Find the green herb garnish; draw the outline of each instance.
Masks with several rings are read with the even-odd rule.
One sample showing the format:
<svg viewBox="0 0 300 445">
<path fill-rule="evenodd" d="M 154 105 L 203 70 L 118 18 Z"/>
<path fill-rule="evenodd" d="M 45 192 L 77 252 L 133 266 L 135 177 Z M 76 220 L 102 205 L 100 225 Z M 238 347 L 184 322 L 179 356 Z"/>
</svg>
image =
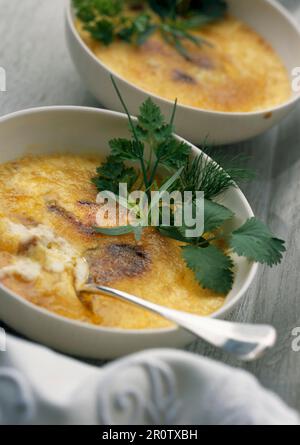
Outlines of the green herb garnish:
<svg viewBox="0 0 300 445">
<path fill-rule="evenodd" d="M 188 267 L 194 271 L 196 278 L 202 287 L 211 289 L 219 293 L 226 294 L 231 290 L 233 283 L 233 274 L 232 269 L 234 264 L 231 258 L 223 253 L 220 249 L 213 245 L 209 245 L 203 248 L 195 246 L 186 246 L 182 248 L 182 253 Z"/>
<path fill-rule="evenodd" d="M 128 118 L 129 127 L 132 135 L 131 139 L 114 139 L 110 141 L 112 156 L 108 157 L 105 163 L 97 169 L 97 176 L 92 180 L 99 192 L 106 190 L 116 192 L 120 182 L 126 182 L 130 191 L 136 183 L 141 181 L 140 188 L 146 191 L 150 200 L 148 213 L 141 215 L 140 225 L 136 227 L 128 226 L 112 228 L 95 228 L 100 233 L 116 236 L 131 233 L 139 240 L 142 235 L 144 227 L 148 225 L 154 205 L 150 191 L 156 190 L 160 192 L 176 190 L 183 194 L 186 190 L 192 192 L 192 204 L 196 207 L 196 192 L 204 191 L 204 232 L 198 237 L 187 238 L 184 224 L 179 227 L 173 224 L 175 217 L 174 208 L 169 207 L 172 217 L 169 225 L 162 225 L 160 218 L 156 228 L 163 236 L 178 240 L 182 243 L 182 255 L 188 267 L 194 271 L 196 278 L 202 286 L 224 294 L 231 290 L 234 276 L 233 271 L 234 264 L 230 254 L 234 253 L 247 259 L 272 266 L 279 263 L 285 250 L 284 241 L 276 238 L 264 224 L 255 218 L 250 218 L 240 227 L 229 233 L 223 225 L 235 216 L 231 210 L 213 200 L 231 187 L 236 187 L 236 179 L 249 179 L 254 175 L 240 166 L 241 158 L 235 158 L 230 163 L 227 157 L 222 156 L 222 163 L 227 165 L 227 171 L 203 153 L 199 154 L 194 160 L 190 160 L 191 146 L 173 136 L 176 101 L 169 121 L 166 121 L 159 107 L 149 98 L 141 105 L 139 115 L 135 121 L 131 118 L 120 92 L 113 78 L 111 78 Z M 156 179 L 160 167 L 164 172 L 164 180 L 159 187 Z M 228 248 L 220 248 L 220 242 Z M 234 179 L 227 173 L 232 172 Z M 135 170 L 138 165 L 141 170 Z M 129 208 L 126 202 L 125 207 Z"/>
<path fill-rule="evenodd" d="M 284 243 L 282 240 L 275 238 L 267 227 L 261 222 L 252 217 L 241 227 L 233 232 L 229 241 L 229 245 L 238 255 L 247 257 L 251 260 L 267 264 L 270 266 L 280 263 L 282 258 L 282 254 L 285 250 Z"/>
<path fill-rule="evenodd" d="M 72 0 L 78 18 L 84 23 L 84 29 L 88 31 L 94 39 L 99 41 L 105 45 L 109 45 L 114 41 L 119 39 L 140 46 L 157 30 L 166 42 L 174 47 L 185 58 L 189 59 L 189 54 L 184 44 L 189 41 L 196 45 L 209 42 L 194 35 L 191 31 L 225 16 L 227 6 L 224 0 L 204 0 L 200 1 L 190 0 L 146 0 L 137 2 L 133 0 Z"/>
<path fill-rule="evenodd" d="M 112 192 L 116 194 L 119 192 L 119 183 L 126 183 L 130 192 L 133 186 L 138 179 L 138 175 L 136 171 L 133 167 L 126 167 L 123 161 L 120 160 L 120 158 L 113 156 L 109 156 L 104 164 L 97 168 L 97 176 L 92 180 L 96 186 L 98 190 L 107 190 Z"/>
</svg>

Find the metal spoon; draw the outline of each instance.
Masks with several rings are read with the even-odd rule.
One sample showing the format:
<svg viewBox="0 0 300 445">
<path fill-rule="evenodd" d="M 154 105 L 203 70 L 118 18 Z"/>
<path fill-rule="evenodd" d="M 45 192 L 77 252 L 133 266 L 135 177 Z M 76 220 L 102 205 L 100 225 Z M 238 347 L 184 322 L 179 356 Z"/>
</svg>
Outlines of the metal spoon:
<svg viewBox="0 0 300 445">
<path fill-rule="evenodd" d="M 264 325 L 245 324 L 225 321 L 222 320 L 199 316 L 158 305 L 146 300 L 130 294 L 109 287 L 92 284 L 85 284 L 79 290 L 79 299 L 80 293 L 85 292 L 96 294 L 104 294 L 118 298 L 135 304 L 156 313 L 173 322 L 196 336 L 205 340 L 213 345 L 233 354 L 241 360 L 246 361 L 256 360 L 265 350 L 273 346 L 276 340 L 276 331 L 272 326 Z"/>
</svg>

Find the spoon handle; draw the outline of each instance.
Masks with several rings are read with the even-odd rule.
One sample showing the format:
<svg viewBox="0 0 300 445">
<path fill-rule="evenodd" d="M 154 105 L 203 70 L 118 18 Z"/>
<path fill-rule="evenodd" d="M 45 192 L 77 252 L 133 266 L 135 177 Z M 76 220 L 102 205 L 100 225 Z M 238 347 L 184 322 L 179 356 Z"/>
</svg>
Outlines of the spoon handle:
<svg viewBox="0 0 300 445">
<path fill-rule="evenodd" d="M 109 287 L 96 285 L 87 285 L 82 288 L 82 292 L 100 293 L 119 298 L 125 301 L 130 302 L 156 313 L 173 322 L 196 336 L 201 338 L 214 345 L 236 356 L 240 359 L 246 361 L 250 361 L 257 358 L 268 348 L 272 347 L 276 340 L 276 331 L 272 326 L 266 325 L 245 324 L 226 321 L 200 316 L 164 307 L 130 294 Z"/>
</svg>

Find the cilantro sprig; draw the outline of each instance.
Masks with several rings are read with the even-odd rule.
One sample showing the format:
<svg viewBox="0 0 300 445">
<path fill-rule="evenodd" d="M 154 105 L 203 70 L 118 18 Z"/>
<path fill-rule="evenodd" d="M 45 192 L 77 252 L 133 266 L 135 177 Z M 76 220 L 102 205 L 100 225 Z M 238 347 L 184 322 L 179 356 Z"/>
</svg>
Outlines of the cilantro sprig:
<svg viewBox="0 0 300 445">
<path fill-rule="evenodd" d="M 185 43 L 190 42 L 197 46 L 208 42 L 192 33 L 193 30 L 223 17 L 228 9 L 224 0 L 204 0 L 200 1 L 192 0 L 146 0 L 137 2 L 133 0 L 72 0 L 77 17 L 84 23 L 84 28 L 96 40 L 105 45 L 109 45 L 116 40 L 120 40 L 140 46 L 155 32 L 159 32 L 165 41 L 172 46 L 185 58 L 190 59 Z"/>
<path fill-rule="evenodd" d="M 174 119 L 176 111 L 176 101 L 168 122 L 163 115 L 159 107 L 149 98 L 141 105 L 139 114 L 136 120 L 131 117 L 116 83 L 112 77 L 113 84 L 127 115 L 132 139 L 121 138 L 111 140 L 109 144 L 112 154 L 97 170 L 97 176 L 92 180 L 99 191 L 107 190 L 116 193 L 120 182 L 126 182 L 130 191 L 141 180 L 140 188 L 146 191 L 150 200 L 150 208 L 147 214 L 141 216 L 141 224 L 135 227 L 129 225 L 112 228 L 95 228 L 100 233 L 116 236 L 133 233 L 137 241 L 141 239 L 144 227 L 150 219 L 152 209 L 155 203 L 151 201 L 151 190 L 166 191 L 176 190 L 180 192 L 191 191 L 193 203 L 196 206 L 196 191 L 204 191 L 204 230 L 200 237 L 187 238 L 184 223 L 180 228 L 174 225 L 174 208 L 170 207 L 172 215 L 170 225 L 166 226 L 159 221 L 157 229 L 162 236 L 174 239 L 181 243 L 182 256 L 187 265 L 194 273 L 197 280 L 202 287 L 211 289 L 222 294 L 228 293 L 232 288 L 234 277 L 234 264 L 231 253 L 235 253 L 250 260 L 271 266 L 279 264 L 285 251 L 284 241 L 275 237 L 265 224 L 253 217 L 249 219 L 240 227 L 228 233 L 224 225 L 234 217 L 234 212 L 214 200 L 231 187 L 236 187 L 236 179 L 246 180 L 252 178 L 252 173 L 240 165 L 241 159 L 234 158 L 232 163 L 222 155 L 221 157 L 223 168 L 202 152 L 191 161 L 191 146 L 174 136 Z M 163 169 L 165 178 L 159 187 L 156 179 L 159 167 Z"/>
</svg>

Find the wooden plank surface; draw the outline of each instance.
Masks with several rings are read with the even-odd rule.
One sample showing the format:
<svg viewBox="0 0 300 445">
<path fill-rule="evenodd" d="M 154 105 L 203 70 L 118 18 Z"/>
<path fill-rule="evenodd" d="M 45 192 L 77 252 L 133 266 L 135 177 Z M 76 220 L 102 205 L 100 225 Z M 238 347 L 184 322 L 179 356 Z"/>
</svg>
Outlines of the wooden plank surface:
<svg viewBox="0 0 300 445">
<path fill-rule="evenodd" d="M 275 233 L 287 240 L 288 251 L 283 264 L 273 269 L 261 267 L 255 282 L 247 294 L 241 306 L 232 314 L 231 318 L 240 321 L 272 323 L 278 330 L 279 337 L 276 347 L 267 353 L 265 357 L 255 363 L 242 365 L 246 369 L 256 375 L 263 384 L 278 393 L 286 402 L 300 410 L 300 353 L 292 352 L 291 343 L 293 338 L 291 334 L 292 329 L 300 324 L 300 228 L 300 128 L 299 124 L 300 106 L 284 122 L 264 135 L 246 143 L 227 148 L 231 153 L 242 152 L 250 156 L 249 164 L 258 171 L 257 181 L 243 188 L 257 216 L 267 221 Z M 7 70 L 7 92 L 0 94 L 0 116 L 24 108 L 48 105 L 74 105 L 99 106 L 96 101 L 85 89 L 73 67 L 66 48 L 64 36 L 63 0 L 0 0 L 0 65 Z M 188 349 L 236 366 L 242 366 L 202 342 L 196 342 Z M 281 0 L 286 7 L 290 9 L 300 24 L 300 0 Z"/>
</svg>

